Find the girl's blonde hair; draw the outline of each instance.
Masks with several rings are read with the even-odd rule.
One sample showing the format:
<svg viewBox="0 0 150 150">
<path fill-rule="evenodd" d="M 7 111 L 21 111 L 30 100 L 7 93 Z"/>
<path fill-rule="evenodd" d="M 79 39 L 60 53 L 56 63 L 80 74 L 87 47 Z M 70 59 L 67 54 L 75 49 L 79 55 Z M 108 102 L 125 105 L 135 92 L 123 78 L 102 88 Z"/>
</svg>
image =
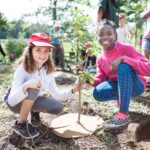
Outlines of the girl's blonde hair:
<svg viewBox="0 0 150 150">
<path fill-rule="evenodd" d="M 23 64 L 24 67 L 27 72 L 30 73 L 34 72 L 36 70 L 33 57 L 32 50 L 35 46 L 32 44 L 28 44 L 25 48 L 23 53 L 22 55 L 16 63 L 16 67 L 17 66 L 21 64 Z M 54 64 L 51 57 L 51 55 L 50 53 L 48 59 L 43 65 L 45 68 L 47 72 L 47 74 L 51 73 L 51 72 L 55 71 L 54 66 Z M 50 47 L 49 50 L 51 51 Z"/>
</svg>

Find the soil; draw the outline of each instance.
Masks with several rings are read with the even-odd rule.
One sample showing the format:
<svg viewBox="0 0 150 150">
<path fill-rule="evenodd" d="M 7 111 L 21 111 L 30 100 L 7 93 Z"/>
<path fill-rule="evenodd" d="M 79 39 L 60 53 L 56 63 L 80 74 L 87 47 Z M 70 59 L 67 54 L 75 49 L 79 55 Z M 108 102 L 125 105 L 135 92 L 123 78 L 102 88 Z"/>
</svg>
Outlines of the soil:
<svg viewBox="0 0 150 150">
<path fill-rule="evenodd" d="M 86 137 L 73 139 L 65 139 L 58 137 L 54 135 L 51 128 L 49 127 L 51 119 L 58 116 L 52 115 L 41 114 L 42 124 L 38 127 L 39 133 L 40 131 L 40 136 L 32 140 L 25 140 L 20 137 L 13 132 L 13 127 L 14 123 L 17 118 L 17 116 L 11 113 L 5 105 L 1 102 L 0 108 L 0 112 L 4 112 L 5 115 L 1 115 L 0 126 L 0 150 L 33 150 L 31 149 L 40 150 L 150 150 L 150 108 L 149 110 L 150 104 L 150 95 L 148 91 L 141 96 L 131 102 L 129 115 L 130 113 L 131 121 L 126 127 L 119 130 L 112 131 L 108 131 L 104 128 L 98 129 L 91 135 Z M 97 115 L 101 117 L 105 120 L 110 119 L 116 113 L 118 109 L 114 106 L 114 102 L 102 103 L 98 103 L 93 101 L 91 95 L 91 89 L 86 86 L 82 92 L 82 105 L 81 112 L 82 114 L 94 116 Z M 63 113 L 78 112 L 78 96 L 77 94 L 74 100 L 63 101 L 65 107 Z M 67 87 L 68 89 L 74 85 L 74 77 L 73 80 L 69 79 L 62 80 L 57 80 L 61 88 Z M 7 116 L 5 112 L 10 113 Z"/>
</svg>

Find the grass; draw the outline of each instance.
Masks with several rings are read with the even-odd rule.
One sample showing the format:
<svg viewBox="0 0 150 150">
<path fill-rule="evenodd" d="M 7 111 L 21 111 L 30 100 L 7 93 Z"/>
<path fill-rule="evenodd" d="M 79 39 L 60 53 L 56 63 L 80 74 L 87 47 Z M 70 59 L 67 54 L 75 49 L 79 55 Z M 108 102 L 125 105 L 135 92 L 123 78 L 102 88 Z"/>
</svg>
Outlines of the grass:
<svg viewBox="0 0 150 150">
<path fill-rule="evenodd" d="M 11 116 L 12 114 L 12 112 L 8 109 L 7 108 L 5 104 L 3 102 L 3 98 L 6 92 L 7 92 L 7 88 L 10 87 L 12 79 L 12 74 L 9 72 L 5 73 L 0 73 L 0 106 L 1 104 L 0 111 L 0 118 L 6 118 Z"/>
</svg>

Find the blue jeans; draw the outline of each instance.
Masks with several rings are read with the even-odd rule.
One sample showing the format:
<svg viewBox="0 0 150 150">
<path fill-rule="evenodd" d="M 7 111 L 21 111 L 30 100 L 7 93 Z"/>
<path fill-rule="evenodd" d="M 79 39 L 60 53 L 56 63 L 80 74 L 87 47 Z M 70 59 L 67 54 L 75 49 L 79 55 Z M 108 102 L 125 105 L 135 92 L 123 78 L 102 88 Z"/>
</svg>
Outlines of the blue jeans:
<svg viewBox="0 0 150 150">
<path fill-rule="evenodd" d="M 109 80 L 101 83 L 97 86 L 95 88 L 93 91 L 93 95 L 94 99 L 100 102 L 103 102 L 111 100 L 115 100 L 119 99 L 120 101 L 120 111 L 125 113 L 128 112 L 130 100 L 131 98 L 136 97 L 140 95 L 144 92 L 144 88 L 143 84 L 141 80 L 138 76 L 134 70 L 130 65 L 123 63 L 121 63 L 118 67 L 118 71 L 117 73 L 118 77 L 118 81 L 113 81 Z"/>
</svg>

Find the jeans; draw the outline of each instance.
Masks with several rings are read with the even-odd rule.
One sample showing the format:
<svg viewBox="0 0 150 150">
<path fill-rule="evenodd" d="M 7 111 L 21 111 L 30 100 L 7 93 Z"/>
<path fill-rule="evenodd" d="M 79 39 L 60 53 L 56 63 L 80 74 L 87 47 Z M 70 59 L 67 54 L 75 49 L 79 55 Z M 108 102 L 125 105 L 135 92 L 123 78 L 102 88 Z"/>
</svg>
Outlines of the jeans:
<svg viewBox="0 0 150 150">
<path fill-rule="evenodd" d="M 133 98 L 137 97 L 143 93 L 144 92 L 144 88 L 143 84 L 141 80 L 138 76 L 137 74 L 131 66 L 127 64 L 123 63 L 122 63 L 118 66 L 118 70 L 117 73 L 118 77 L 117 81 L 113 81 L 109 80 L 101 83 L 97 86 L 95 87 L 93 91 L 93 95 L 94 99 L 100 102 L 103 102 L 111 100 L 115 100 L 119 99 L 120 101 L 120 112 L 128 112 L 129 108 L 130 99 Z"/>
</svg>

